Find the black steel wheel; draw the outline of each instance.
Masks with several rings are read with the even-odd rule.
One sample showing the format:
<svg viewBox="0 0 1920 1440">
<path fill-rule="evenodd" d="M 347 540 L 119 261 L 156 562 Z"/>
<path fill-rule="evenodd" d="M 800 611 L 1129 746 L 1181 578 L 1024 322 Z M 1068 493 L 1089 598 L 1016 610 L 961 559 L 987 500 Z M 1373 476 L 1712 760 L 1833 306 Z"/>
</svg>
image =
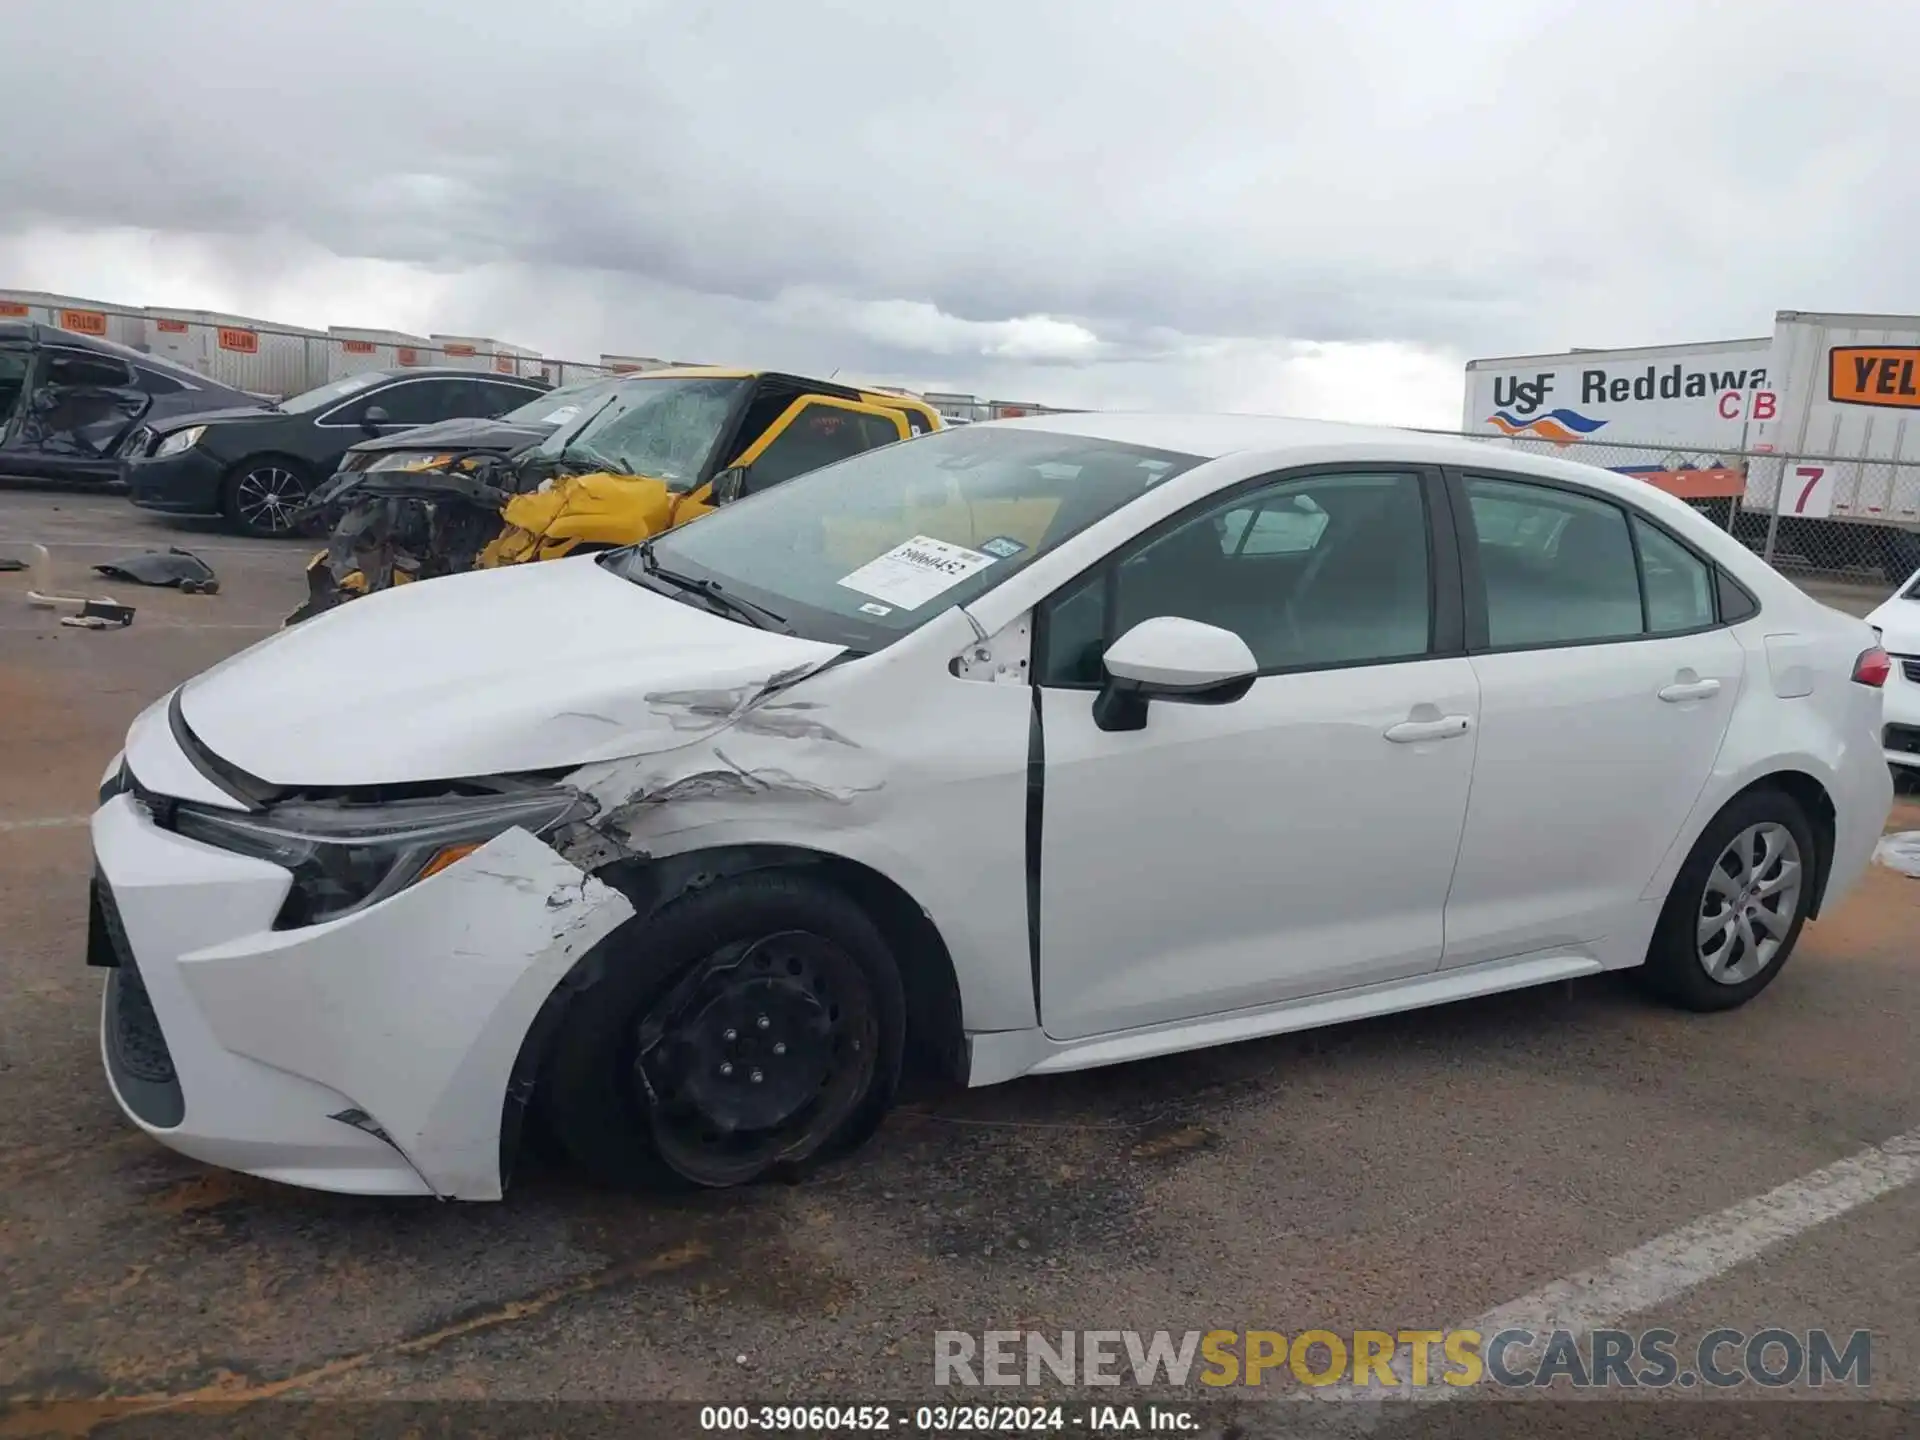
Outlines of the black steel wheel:
<svg viewBox="0 0 1920 1440">
<path fill-rule="evenodd" d="M 569 1157 L 601 1181 L 627 1188 L 728 1187 L 798 1170 L 858 1145 L 878 1126 L 897 1090 L 905 1039 L 905 1001 L 894 957 L 871 919 L 843 893 L 796 872 L 764 872 L 718 881 L 611 937 L 603 977 L 575 1000 L 543 1082 L 540 1100 L 547 1124 Z"/>
</svg>

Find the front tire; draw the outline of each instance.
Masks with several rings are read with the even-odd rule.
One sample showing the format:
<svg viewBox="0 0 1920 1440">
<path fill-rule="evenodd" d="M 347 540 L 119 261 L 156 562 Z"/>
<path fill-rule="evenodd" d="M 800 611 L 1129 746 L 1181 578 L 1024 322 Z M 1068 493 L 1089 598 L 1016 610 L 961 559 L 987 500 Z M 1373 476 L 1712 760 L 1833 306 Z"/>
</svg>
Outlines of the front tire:
<svg viewBox="0 0 1920 1440">
<path fill-rule="evenodd" d="M 844 893 L 792 872 L 765 872 L 723 880 L 679 898 L 646 921 L 634 921 L 612 938 L 604 978 L 576 998 L 544 1080 L 541 1105 L 551 1132 L 569 1158 L 599 1182 L 624 1189 L 724 1188 L 798 1171 L 860 1145 L 877 1128 L 897 1093 L 906 1036 L 904 992 L 894 957 L 874 922 Z"/>
<path fill-rule="evenodd" d="M 1771 983 L 1791 955 L 1813 899 L 1819 868 L 1812 829 L 1800 805 L 1784 791 L 1763 787 L 1736 798 L 1705 829 L 1677 875 L 1653 937 L 1642 978 L 1657 994 L 1683 1008 L 1701 1012 L 1727 1010 L 1746 1003 Z"/>
<path fill-rule="evenodd" d="M 301 533 L 292 516 L 305 504 L 313 489 L 311 477 L 305 467 L 285 456 L 254 456 L 232 467 L 222 485 L 222 510 L 230 525 L 241 533 L 258 538 L 278 538 Z"/>
</svg>

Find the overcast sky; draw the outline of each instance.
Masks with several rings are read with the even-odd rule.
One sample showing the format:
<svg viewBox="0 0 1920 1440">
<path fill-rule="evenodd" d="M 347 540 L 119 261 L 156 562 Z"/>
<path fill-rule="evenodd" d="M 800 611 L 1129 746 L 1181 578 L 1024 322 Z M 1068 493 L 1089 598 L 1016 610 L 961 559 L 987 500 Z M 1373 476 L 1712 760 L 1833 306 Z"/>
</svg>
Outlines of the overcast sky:
<svg viewBox="0 0 1920 1440">
<path fill-rule="evenodd" d="M 5 7 L 10 139 L 0 147 L 0 287 L 46 289 L 120 303 L 203 307 L 292 322 L 490 335 L 572 359 L 608 351 L 857 375 L 1057 404 L 1252 410 L 1456 425 L 1467 356 L 1769 334 L 1776 308 L 1920 311 L 1920 175 L 1908 130 L 1920 107 L 1920 7 L 1909 0 L 1251 0 L 1039 0 L 839 4 L 816 0 L 85 0 L 15 0 Z"/>
</svg>

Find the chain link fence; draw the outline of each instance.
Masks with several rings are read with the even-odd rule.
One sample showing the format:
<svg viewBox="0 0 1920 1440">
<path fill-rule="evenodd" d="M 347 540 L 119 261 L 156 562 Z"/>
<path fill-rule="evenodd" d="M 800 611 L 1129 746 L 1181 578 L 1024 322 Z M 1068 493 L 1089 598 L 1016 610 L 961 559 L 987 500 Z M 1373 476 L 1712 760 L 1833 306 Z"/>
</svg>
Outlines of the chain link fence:
<svg viewBox="0 0 1920 1440">
<path fill-rule="evenodd" d="M 1886 589 L 1920 570 L 1920 462 L 1730 450 L 1693 449 L 1584 442 L 1568 447 L 1529 437 L 1471 434 L 1465 436 L 1496 449 L 1511 449 L 1575 460 L 1640 479 L 1687 501 L 1783 572 L 1798 578 Z"/>
</svg>

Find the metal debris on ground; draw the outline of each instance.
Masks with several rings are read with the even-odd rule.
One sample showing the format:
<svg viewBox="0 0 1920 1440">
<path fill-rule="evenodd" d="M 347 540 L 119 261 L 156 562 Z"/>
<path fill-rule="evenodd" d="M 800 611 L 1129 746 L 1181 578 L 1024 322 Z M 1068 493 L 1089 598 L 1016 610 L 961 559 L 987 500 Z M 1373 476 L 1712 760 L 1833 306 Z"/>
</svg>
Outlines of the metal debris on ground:
<svg viewBox="0 0 1920 1440">
<path fill-rule="evenodd" d="M 164 587 L 173 586 L 188 594 L 212 594 L 218 591 L 219 581 L 211 567 L 191 552 L 174 546 L 164 551 L 144 551 L 95 564 L 92 568 L 102 575 L 145 585 Z"/>
<path fill-rule="evenodd" d="M 78 615 L 61 617 L 60 624 L 64 626 L 98 630 L 102 629 L 123 628 L 130 625 L 135 613 L 134 608 L 116 602 L 99 600 L 88 600 L 83 602 Z"/>
</svg>

